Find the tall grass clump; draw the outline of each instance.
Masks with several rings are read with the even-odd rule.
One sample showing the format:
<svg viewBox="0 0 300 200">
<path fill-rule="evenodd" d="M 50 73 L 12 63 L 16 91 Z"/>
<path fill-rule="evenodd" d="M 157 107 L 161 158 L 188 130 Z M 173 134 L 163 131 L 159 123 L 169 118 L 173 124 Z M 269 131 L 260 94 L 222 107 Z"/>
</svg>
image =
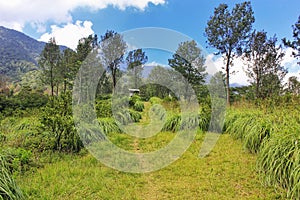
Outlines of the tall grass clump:
<svg viewBox="0 0 300 200">
<path fill-rule="evenodd" d="M 112 133 L 122 133 L 122 131 L 119 127 L 117 123 L 116 123 L 114 119 L 110 118 L 98 118 L 98 121 L 101 129 L 105 134 Z"/>
<path fill-rule="evenodd" d="M 12 177 L 12 175 L 8 169 L 6 160 L 5 159 L 1 154 L 0 156 L 0 200 L 21 200 L 25 199 L 22 193 L 22 192 L 18 186 L 15 181 Z"/>
<path fill-rule="evenodd" d="M 153 116 L 151 117 L 157 120 L 163 120 L 163 122 L 166 116 L 166 111 L 163 106 L 162 106 L 159 104 L 155 104 L 150 108 L 150 112 Z"/>
<path fill-rule="evenodd" d="M 172 114 L 171 116 L 167 117 L 167 119 L 162 129 L 163 131 L 167 131 L 176 132 L 179 130 L 181 123 L 181 115 L 179 114 Z"/>
<path fill-rule="evenodd" d="M 258 155 L 257 163 L 258 171 L 262 175 L 264 182 L 268 185 L 273 185 L 280 186 L 287 191 L 288 198 L 293 199 L 300 199 L 300 137 L 299 133 L 300 129 L 298 127 L 294 133 L 291 129 L 287 128 L 286 132 L 279 132 L 275 134 L 270 139 L 265 141 L 262 146 L 261 150 Z"/>
<path fill-rule="evenodd" d="M 299 131 L 300 133 L 299 113 L 296 109 L 292 111 L 283 109 L 277 110 L 268 110 L 264 112 L 257 109 L 245 109 L 241 110 L 233 109 L 227 113 L 225 124 L 226 128 L 226 132 L 230 133 L 234 138 L 242 140 L 244 147 L 252 153 L 258 153 L 257 164 L 257 169 L 264 183 L 269 186 L 275 186 L 278 188 L 283 188 L 287 193 L 287 199 L 300 199 L 300 138 Z"/>
<path fill-rule="evenodd" d="M 245 110 L 244 112 L 230 113 L 233 111 L 229 111 L 229 114 L 227 114 L 225 122 L 226 132 L 231 134 L 234 139 L 238 139 L 242 140 L 245 149 L 252 153 L 258 153 L 261 145 L 265 139 L 269 138 L 272 133 L 273 125 L 272 116 L 268 115 L 264 115 L 264 114 L 258 111 L 254 110 Z"/>
<path fill-rule="evenodd" d="M 273 131 L 272 130 L 272 122 L 269 120 L 265 118 L 260 117 L 255 120 L 250 121 L 253 122 L 247 126 L 245 130 L 246 131 L 244 137 L 244 145 L 245 149 L 246 149 L 252 153 L 258 153 L 260 149 L 261 145 L 264 141 L 264 140 L 269 138 Z"/>
<path fill-rule="evenodd" d="M 208 130 L 211 116 L 211 108 L 210 110 L 209 106 L 205 105 L 201 105 L 200 109 L 199 110 L 199 116 L 198 120 L 200 129 L 204 131 L 207 131 Z"/>
<path fill-rule="evenodd" d="M 118 122 L 124 125 L 126 125 L 130 123 L 139 122 L 142 117 L 142 116 L 139 112 L 129 109 L 125 109 L 116 113 L 115 114 L 114 116 Z"/>
<path fill-rule="evenodd" d="M 158 97 L 151 97 L 150 100 L 149 100 L 152 105 L 155 104 L 162 104 L 163 100 Z"/>
<path fill-rule="evenodd" d="M 134 122 L 139 122 L 141 120 L 142 116 L 140 113 L 140 112 L 133 110 L 129 110 L 130 116 L 131 116 L 131 120 Z"/>
<path fill-rule="evenodd" d="M 163 131 L 167 131 L 176 132 L 182 130 L 193 129 L 199 126 L 199 121 L 198 123 L 199 117 L 199 115 L 197 114 L 190 114 L 190 113 L 188 114 L 183 116 L 180 114 L 171 114 L 167 119 L 162 129 Z"/>
<path fill-rule="evenodd" d="M 139 101 L 135 102 L 135 103 L 133 107 L 134 110 L 140 112 L 142 112 L 144 109 L 144 103 L 142 101 Z"/>
<path fill-rule="evenodd" d="M 226 132 L 231 134 L 231 136 L 235 139 L 239 139 L 243 140 L 245 136 L 245 133 L 254 125 L 255 125 L 258 115 L 256 113 L 252 113 L 246 112 L 248 113 L 238 114 L 237 113 L 237 117 L 232 116 L 234 117 L 232 118 L 230 124 L 226 122 Z"/>
</svg>

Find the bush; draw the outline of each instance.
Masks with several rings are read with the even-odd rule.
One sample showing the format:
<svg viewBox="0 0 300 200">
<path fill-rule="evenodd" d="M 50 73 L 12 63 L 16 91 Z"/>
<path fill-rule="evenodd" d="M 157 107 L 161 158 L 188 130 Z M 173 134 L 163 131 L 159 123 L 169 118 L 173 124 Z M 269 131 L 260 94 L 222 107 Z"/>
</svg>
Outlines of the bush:
<svg viewBox="0 0 300 200">
<path fill-rule="evenodd" d="M 96 103 L 95 107 L 96 109 L 96 113 L 97 117 L 102 118 L 108 118 L 112 117 L 112 104 L 111 99 L 106 99 L 108 100 L 97 100 Z"/>
<path fill-rule="evenodd" d="M 134 106 L 136 102 L 141 101 L 141 97 L 138 95 L 134 94 L 131 98 L 130 96 L 129 102 L 129 106 L 132 107 Z"/>
<path fill-rule="evenodd" d="M 79 152 L 83 145 L 75 128 L 72 112 L 71 103 L 71 97 L 69 93 L 57 97 L 53 97 L 44 109 L 42 113 L 41 122 L 41 128 L 43 132 L 48 132 L 53 135 L 54 139 L 54 143 L 53 150 L 69 152 Z"/>
</svg>

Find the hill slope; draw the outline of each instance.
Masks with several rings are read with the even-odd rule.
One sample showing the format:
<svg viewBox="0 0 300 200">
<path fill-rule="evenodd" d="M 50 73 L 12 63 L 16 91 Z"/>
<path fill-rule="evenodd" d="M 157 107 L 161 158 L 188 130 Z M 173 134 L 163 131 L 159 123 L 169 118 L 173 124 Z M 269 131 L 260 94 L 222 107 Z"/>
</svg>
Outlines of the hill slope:
<svg viewBox="0 0 300 200">
<path fill-rule="evenodd" d="M 38 58 L 44 47 L 45 43 L 36 40 L 20 32 L 0 26 L 0 74 L 8 77 L 12 80 L 17 81 L 15 80 L 20 80 L 21 76 L 25 73 L 39 68 L 37 62 Z M 65 49 L 67 47 L 61 47 L 61 49 Z"/>
</svg>

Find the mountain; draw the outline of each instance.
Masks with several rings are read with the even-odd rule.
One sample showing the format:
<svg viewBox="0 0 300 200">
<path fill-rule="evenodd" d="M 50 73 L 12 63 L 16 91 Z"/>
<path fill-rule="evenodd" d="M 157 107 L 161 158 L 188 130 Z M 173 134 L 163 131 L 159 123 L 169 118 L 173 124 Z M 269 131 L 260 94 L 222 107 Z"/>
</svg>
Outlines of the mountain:
<svg viewBox="0 0 300 200">
<path fill-rule="evenodd" d="M 245 85 L 237 83 L 233 83 L 229 85 L 231 86 L 229 87 L 241 87 L 245 86 Z"/>
<path fill-rule="evenodd" d="M 13 81 L 17 81 L 21 79 L 22 75 L 30 71 L 38 69 L 38 59 L 45 45 L 45 42 L 41 42 L 34 39 L 20 32 L 0 26 L 0 74 L 8 77 Z M 65 49 L 67 47 L 61 47 L 61 50 Z"/>
</svg>

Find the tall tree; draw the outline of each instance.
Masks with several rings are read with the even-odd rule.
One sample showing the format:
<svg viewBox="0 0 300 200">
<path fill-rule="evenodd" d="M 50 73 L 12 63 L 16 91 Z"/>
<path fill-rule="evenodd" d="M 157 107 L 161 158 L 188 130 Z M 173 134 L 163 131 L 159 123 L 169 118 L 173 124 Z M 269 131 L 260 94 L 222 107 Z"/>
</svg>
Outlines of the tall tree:
<svg viewBox="0 0 300 200">
<path fill-rule="evenodd" d="M 95 35 L 90 35 L 87 37 L 83 38 L 79 40 L 76 51 L 76 59 L 74 65 L 74 71 L 71 73 L 74 79 L 76 74 L 77 76 L 77 81 L 76 92 L 72 94 L 77 94 L 78 96 L 78 103 L 83 102 L 84 102 L 90 97 L 94 95 L 92 90 L 93 90 L 91 86 L 89 85 L 94 84 L 91 80 L 92 76 L 97 76 L 97 72 L 100 72 L 96 70 L 97 67 L 101 68 L 102 66 L 99 62 L 99 58 L 97 58 L 97 53 L 99 45 L 98 44 L 98 37 Z M 96 81 L 98 77 L 95 77 L 95 81 Z"/>
<path fill-rule="evenodd" d="M 113 86 L 113 92 L 115 88 L 117 81 L 117 77 L 119 73 L 120 69 L 120 64 L 123 63 L 124 55 L 127 47 L 126 43 L 121 35 L 113 31 L 108 31 L 103 35 L 105 36 L 101 36 L 100 47 L 101 53 L 101 57 L 107 67 L 108 71 L 111 73 Z"/>
<path fill-rule="evenodd" d="M 270 38 L 267 37 L 267 33 L 263 31 L 254 31 L 251 36 L 248 47 L 245 51 L 245 57 L 248 62 L 248 67 L 246 72 L 255 88 L 255 94 L 256 98 L 264 98 L 269 97 L 275 94 L 279 94 L 281 87 L 281 83 L 283 79 L 286 74 L 286 70 L 281 64 L 282 59 L 284 55 L 281 46 L 276 45 L 277 41 L 276 35 Z"/>
<path fill-rule="evenodd" d="M 276 45 L 277 40 L 276 36 L 269 38 L 267 37 L 267 33 L 263 31 L 254 31 L 251 36 L 248 46 L 245 52 L 245 57 L 248 62 L 248 67 L 246 72 L 255 88 L 255 94 L 256 98 L 260 98 L 268 95 L 264 93 L 266 87 L 269 87 L 268 84 L 271 84 L 270 81 L 275 81 L 273 86 L 278 86 L 278 79 L 280 83 L 286 72 L 286 71 L 280 64 L 281 60 L 284 55 L 282 51 L 281 52 L 281 47 Z M 279 77 L 273 80 L 268 78 L 268 77 L 272 76 L 267 74 L 273 74 Z M 274 91 L 273 89 L 269 91 Z"/>
<path fill-rule="evenodd" d="M 95 36 L 91 35 L 87 36 L 89 37 L 85 37 L 79 40 L 78 43 L 76 50 L 77 54 L 77 57 L 78 61 L 83 62 L 86 58 L 91 52 L 98 42 L 97 43 L 98 38 L 96 34 Z"/>
<path fill-rule="evenodd" d="M 73 50 L 69 49 L 65 49 L 63 52 L 62 58 L 62 62 L 59 72 L 60 70 L 60 75 L 62 80 L 63 86 L 63 93 L 65 94 L 68 88 L 68 86 L 72 86 L 72 82 L 75 77 L 77 71 L 76 58 L 76 54 Z"/>
<path fill-rule="evenodd" d="M 193 39 L 192 41 L 187 41 L 180 43 L 178 48 L 173 56 L 173 58 L 168 60 L 170 66 L 175 70 L 180 73 L 185 78 L 187 83 L 186 86 L 186 92 L 187 90 L 188 84 L 192 85 L 193 87 L 204 83 L 205 81 L 205 75 L 206 77 L 205 69 L 206 69 L 204 65 L 205 61 L 200 48 L 198 48 L 196 43 Z"/>
<path fill-rule="evenodd" d="M 288 47 L 290 47 L 294 49 L 293 53 L 292 53 L 295 58 L 300 59 L 300 17 L 299 15 L 298 20 L 295 24 L 295 25 L 292 26 L 293 30 L 293 36 L 294 40 L 292 41 L 290 41 L 285 38 L 283 40 L 284 45 Z M 298 63 L 300 66 L 300 61 Z"/>
<path fill-rule="evenodd" d="M 227 4 L 220 4 L 214 11 L 214 15 L 210 17 L 205 30 L 206 35 L 208 39 L 208 44 L 218 50 L 218 53 L 223 55 L 226 65 L 225 67 L 226 75 L 227 104 L 230 104 L 230 86 L 229 82 L 230 74 L 230 67 L 232 64 L 233 58 L 242 54 L 246 42 L 249 37 L 253 22 L 255 21 L 253 14 L 252 7 L 250 1 L 236 4 L 234 8 L 230 11 Z"/>
<path fill-rule="evenodd" d="M 287 85 L 287 91 L 295 95 L 299 95 L 300 93 L 300 82 L 299 82 L 297 77 L 296 76 L 292 76 L 290 77 L 289 77 Z"/>
<path fill-rule="evenodd" d="M 148 98 L 155 96 L 162 98 L 168 97 L 171 92 L 168 86 L 171 83 L 176 81 L 177 80 L 176 74 L 175 74 L 171 72 L 175 72 L 169 68 L 164 67 L 157 65 L 151 71 L 148 77 L 147 78 L 147 83 L 146 87 L 143 87 L 143 89 L 146 89 L 147 97 L 150 97 Z M 141 91 L 142 93 L 144 92 L 142 91 Z M 179 86 L 178 89 L 180 88 Z"/>
<path fill-rule="evenodd" d="M 145 52 L 142 51 L 142 49 L 137 49 L 129 52 L 127 58 L 126 56 L 126 61 L 128 68 L 128 69 L 132 71 L 132 75 L 134 83 L 134 88 L 138 88 L 138 82 L 141 81 L 142 71 L 142 65 L 146 63 L 148 61 L 148 57 L 146 56 Z"/>
<path fill-rule="evenodd" d="M 43 82 L 50 85 L 51 89 L 51 95 L 53 98 L 54 94 L 54 88 L 58 82 L 58 77 L 59 77 L 58 73 L 60 65 L 61 59 L 60 51 L 59 47 L 56 43 L 55 38 L 50 38 L 49 42 L 47 43 L 46 44 L 42 52 L 40 57 L 39 64 L 42 70 L 42 76 Z"/>
</svg>

